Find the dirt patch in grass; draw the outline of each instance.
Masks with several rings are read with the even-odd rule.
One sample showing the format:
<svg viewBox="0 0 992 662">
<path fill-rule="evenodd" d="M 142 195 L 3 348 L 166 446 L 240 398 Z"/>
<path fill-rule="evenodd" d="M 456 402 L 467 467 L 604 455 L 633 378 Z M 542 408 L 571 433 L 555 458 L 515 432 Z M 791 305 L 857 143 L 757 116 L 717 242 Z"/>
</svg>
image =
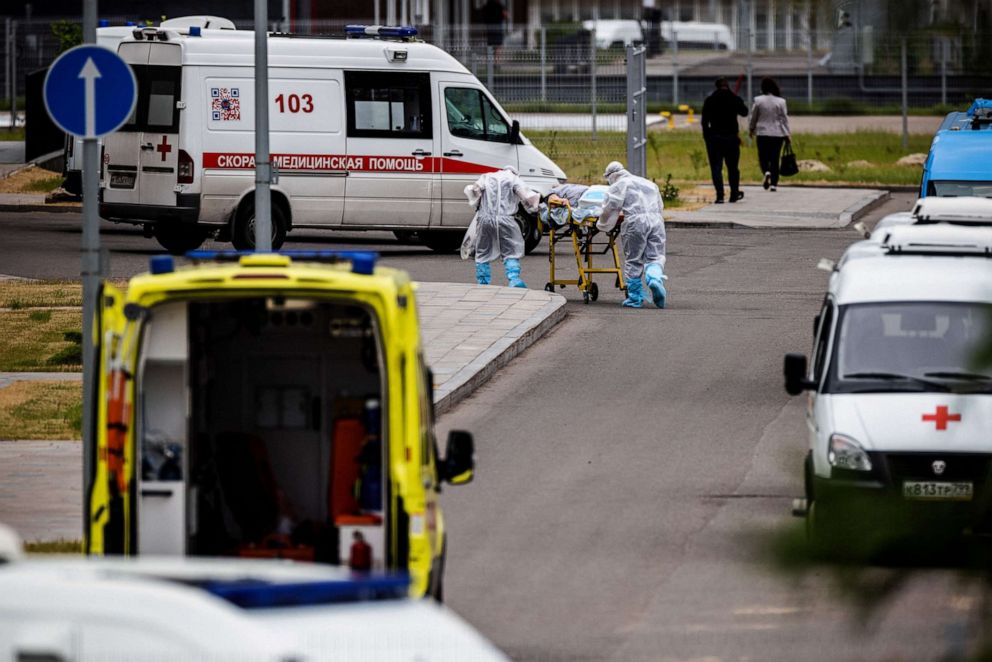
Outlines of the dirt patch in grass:
<svg viewBox="0 0 992 662">
<path fill-rule="evenodd" d="M 81 332 L 81 309 L 69 310 L 57 309 L 43 310 L 24 310 L 11 310 L 0 312 L 0 336 L 5 340 L 0 345 L 0 371 L 8 372 L 27 371 L 62 371 L 77 372 L 81 370 L 78 339 Z"/>
<path fill-rule="evenodd" d="M 0 193 L 46 193 L 54 190 L 62 184 L 63 178 L 59 175 L 35 166 L 30 166 L 12 174 L 8 177 L 0 180 Z"/>
<path fill-rule="evenodd" d="M 0 440 L 81 440 L 82 388 L 80 383 L 55 381 L 18 381 L 0 390 Z"/>
</svg>

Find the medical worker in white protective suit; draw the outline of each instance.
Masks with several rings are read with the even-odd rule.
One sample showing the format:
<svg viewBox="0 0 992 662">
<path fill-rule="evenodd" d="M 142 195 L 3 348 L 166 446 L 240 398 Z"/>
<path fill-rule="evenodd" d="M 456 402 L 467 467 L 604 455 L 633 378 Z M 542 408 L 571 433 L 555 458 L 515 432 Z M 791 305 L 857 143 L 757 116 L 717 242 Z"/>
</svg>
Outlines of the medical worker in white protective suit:
<svg viewBox="0 0 992 662">
<path fill-rule="evenodd" d="M 477 206 L 475 244 L 476 279 L 479 284 L 488 285 L 491 281 L 491 261 L 502 259 L 508 283 L 511 287 L 527 288 L 520 276 L 520 259 L 524 254 L 524 239 L 515 218 L 519 203 L 523 203 L 527 212 L 536 213 L 541 195 L 528 188 L 518 176 L 515 167 L 505 166 L 502 170 L 484 174 L 474 183 L 464 189 L 470 205 Z"/>
<path fill-rule="evenodd" d="M 614 161 L 607 166 L 604 176 L 609 185 L 606 203 L 596 227 L 602 231 L 609 231 L 614 228 L 621 212 L 625 215 L 620 230 L 624 259 L 624 277 L 627 288 L 627 298 L 622 302 L 622 306 L 640 308 L 644 297 L 641 278 L 643 273 L 655 305 L 660 309 L 666 306 L 667 292 L 663 283 L 667 278 L 663 272 L 666 260 L 666 233 L 662 214 L 663 204 L 658 186 L 649 180 L 631 174 L 618 162 Z"/>
</svg>

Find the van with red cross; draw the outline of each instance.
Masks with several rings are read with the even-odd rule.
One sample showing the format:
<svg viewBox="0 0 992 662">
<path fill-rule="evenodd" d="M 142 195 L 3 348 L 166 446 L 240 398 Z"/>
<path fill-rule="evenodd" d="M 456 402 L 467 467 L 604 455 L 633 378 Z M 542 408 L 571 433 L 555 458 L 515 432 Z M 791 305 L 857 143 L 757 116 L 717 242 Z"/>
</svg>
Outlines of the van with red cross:
<svg viewBox="0 0 992 662">
<path fill-rule="evenodd" d="M 473 215 L 462 190 L 482 173 L 513 165 L 528 185 L 543 194 L 566 178 L 564 172 L 529 141 L 480 81 L 446 51 L 416 40 L 416 29 L 350 26 L 344 38 L 318 38 L 273 34 L 268 38 L 270 144 L 276 180 L 272 187 L 272 243 L 277 249 L 293 229 L 391 230 L 402 236 L 416 235 L 435 251 L 456 250 Z M 254 248 L 254 32 L 215 30 L 191 26 L 185 29 L 141 28 L 119 44 L 118 54 L 133 67 L 138 83 L 137 109 L 123 129 L 107 138 L 99 214 L 109 221 L 140 224 L 168 250 L 178 253 L 196 248 L 209 236 L 232 242 L 238 250 Z M 530 250 L 541 238 L 536 218 L 523 214 L 519 219 Z"/>
<path fill-rule="evenodd" d="M 815 322 L 811 361 L 802 354 L 787 354 L 784 367 L 786 391 L 793 396 L 807 391 L 808 450 L 805 461 L 805 502 L 794 510 L 805 516 L 811 538 L 843 551 L 865 551 L 900 540 L 936 540 L 938 533 L 980 532 L 988 529 L 992 491 L 992 444 L 987 432 L 992 422 L 992 368 L 978 359 L 979 350 L 988 345 L 992 312 L 992 228 L 958 223 L 924 223 L 917 218 L 914 224 L 887 227 L 880 244 L 845 263 L 832 274 L 829 287 Z"/>
</svg>

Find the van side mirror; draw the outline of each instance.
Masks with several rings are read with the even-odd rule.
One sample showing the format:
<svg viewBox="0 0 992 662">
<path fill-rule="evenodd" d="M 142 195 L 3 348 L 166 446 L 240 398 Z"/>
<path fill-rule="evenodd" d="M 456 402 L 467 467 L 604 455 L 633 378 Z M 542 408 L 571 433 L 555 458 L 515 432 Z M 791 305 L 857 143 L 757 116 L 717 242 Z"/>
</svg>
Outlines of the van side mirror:
<svg viewBox="0 0 992 662">
<path fill-rule="evenodd" d="M 805 355 L 796 353 L 789 353 L 785 355 L 784 362 L 785 390 L 790 395 L 797 395 L 801 393 L 805 390 L 809 390 L 815 388 L 815 383 L 806 379 L 807 365 L 807 360 Z"/>
<path fill-rule="evenodd" d="M 513 120 L 510 131 L 510 144 L 517 145 L 523 144 L 520 133 L 520 125 L 518 120 Z"/>
<path fill-rule="evenodd" d="M 474 474 L 474 440 L 472 434 L 466 431 L 454 430 L 449 432 L 445 457 L 441 464 L 439 473 L 442 479 L 454 485 L 466 484 L 472 481 Z"/>
</svg>

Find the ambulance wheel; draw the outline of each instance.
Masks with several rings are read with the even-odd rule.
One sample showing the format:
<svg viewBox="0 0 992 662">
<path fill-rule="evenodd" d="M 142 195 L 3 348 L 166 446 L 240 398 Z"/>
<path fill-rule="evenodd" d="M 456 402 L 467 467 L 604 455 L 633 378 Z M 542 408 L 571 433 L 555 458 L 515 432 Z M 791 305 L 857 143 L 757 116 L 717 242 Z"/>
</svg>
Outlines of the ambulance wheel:
<svg viewBox="0 0 992 662">
<path fill-rule="evenodd" d="M 539 244 L 541 240 L 541 232 L 537 217 L 520 212 L 516 217 L 517 222 L 520 227 L 524 242 L 525 254 L 530 254 Z"/>
<path fill-rule="evenodd" d="M 207 232 L 201 228 L 170 225 L 157 225 L 153 230 L 154 236 L 161 246 L 174 255 L 182 255 L 201 246 L 207 237 Z"/>
<path fill-rule="evenodd" d="M 597 301 L 599 296 L 599 292 L 598 285 L 594 282 L 590 284 L 589 290 L 589 294 L 592 301 Z"/>
<path fill-rule="evenodd" d="M 423 244 L 435 252 L 445 254 L 453 253 L 460 249 L 464 237 L 465 231 L 463 230 L 452 231 L 448 230 L 421 231 L 418 235 Z"/>
<path fill-rule="evenodd" d="M 235 220 L 231 239 L 235 249 L 242 251 L 255 251 L 255 212 L 253 202 L 243 206 Z M 271 209 L 271 224 L 272 228 L 271 239 L 272 250 L 277 250 L 282 247 L 286 237 L 286 226 L 285 215 L 279 204 L 272 204 Z"/>
<path fill-rule="evenodd" d="M 550 282 L 548 282 L 544 287 L 545 291 L 552 293 L 554 293 L 555 290 L 554 285 Z"/>
</svg>

